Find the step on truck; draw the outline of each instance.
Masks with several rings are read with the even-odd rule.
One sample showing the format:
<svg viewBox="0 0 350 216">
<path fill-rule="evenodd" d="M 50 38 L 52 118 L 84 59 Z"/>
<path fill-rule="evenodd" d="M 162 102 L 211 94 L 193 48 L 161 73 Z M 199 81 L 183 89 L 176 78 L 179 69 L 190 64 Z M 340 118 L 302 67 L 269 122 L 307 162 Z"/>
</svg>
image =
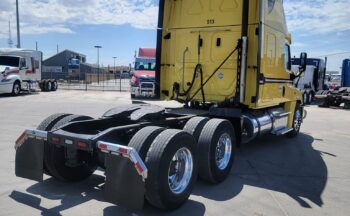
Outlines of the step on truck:
<svg viewBox="0 0 350 216">
<path fill-rule="evenodd" d="M 340 104 L 344 104 L 344 109 L 350 109 L 350 59 L 344 59 L 342 65 L 341 83 L 341 87 L 335 88 L 336 89 L 324 90 L 319 90 L 315 96 L 316 100 L 320 103 L 319 107 L 331 107 L 329 106 L 338 107 L 342 105 Z"/>
<path fill-rule="evenodd" d="M 47 118 L 35 129 L 28 129 L 21 134 L 15 143 L 16 153 L 15 172 L 17 176 L 42 182 L 44 173 L 63 181 L 79 181 L 89 177 L 99 167 L 105 170 L 104 194 L 107 201 L 133 210 L 142 208 L 145 201 L 158 208 L 165 209 L 174 209 L 180 207 L 189 197 L 198 176 L 209 183 L 216 184 L 226 180 L 234 164 L 236 148 L 261 136 L 268 134 L 280 136 L 294 137 L 298 135 L 303 119 L 303 104 L 301 92 L 293 85 L 293 80 L 301 75 L 306 66 L 306 53 L 301 53 L 300 71 L 292 74 L 290 51 L 291 37 L 286 26 L 282 1 L 265 0 L 261 1 L 219 1 L 204 0 L 200 1 L 160 1 L 157 44 L 156 95 L 162 100 L 177 100 L 185 105 L 180 108 L 167 108 L 144 104 L 135 104 L 113 108 L 97 119 L 86 116 L 66 114 L 55 114 Z"/>
<path fill-rule="evenodd" d="M 42 52 L 33 50 L 26 49 L 22 49 L 0 48 L 0 94 L 5 93 L 10 93 L 15 96 L 19 95 L 21 91 L 25 91 L 29 92 L 34 91 L 39 88 L 43 91 L 57 91 L 57 81 L 53 79 L 47 80 L 41 80 L 42 64 Z"/>
</svg>

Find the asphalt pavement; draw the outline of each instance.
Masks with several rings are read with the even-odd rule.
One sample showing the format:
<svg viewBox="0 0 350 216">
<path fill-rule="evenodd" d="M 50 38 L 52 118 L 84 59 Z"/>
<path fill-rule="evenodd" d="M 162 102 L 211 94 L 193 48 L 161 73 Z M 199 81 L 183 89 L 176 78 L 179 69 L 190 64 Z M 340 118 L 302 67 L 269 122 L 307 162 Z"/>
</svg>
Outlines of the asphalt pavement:
<svg viewBox="0 0 350 216">
<path fill-rule="evenodd" d="M 110 108 L 131 102 L 129 93 L 90 91 L 70 91 L 60 90 L 56 92 L 25 94 L 18 97 L 0 96 L 0 215 L 156 215 L 160 214 L 179 215 L 284 215 L 350 215 L 350 111 L 339 109 L 327 109 L 314 106 L 306 107 L 308 115 L 302 126 L 300 135 L 294 139 L 283 137 L 268 136 L 248 144 L 243 147 L 237 154 L 234 166 L 228 179 L 219 185 L 211 185 L 199 180 L 196 184 L 194 190 L 187 203 L 179 209 L 172 212 L 164 212 L 147 205 L 142 212 L 133 213 L 112 204 L 105 202 L 102 189 L 104 181 L 103 172 L 99 171 L 85 181 L 76 183 L 64 183 L 46 176 L 44 182 L 40 183 L 16 177 L 14 173 L 15 159 L 14 141 L 27 128 L 34 128 L 45 118 L 54 113 L 69 113 L 87 115 L 97 118 Z M 173 102 L 149 101 L 148 102 L 166 106 L 179 106 Z"/>
</svg>

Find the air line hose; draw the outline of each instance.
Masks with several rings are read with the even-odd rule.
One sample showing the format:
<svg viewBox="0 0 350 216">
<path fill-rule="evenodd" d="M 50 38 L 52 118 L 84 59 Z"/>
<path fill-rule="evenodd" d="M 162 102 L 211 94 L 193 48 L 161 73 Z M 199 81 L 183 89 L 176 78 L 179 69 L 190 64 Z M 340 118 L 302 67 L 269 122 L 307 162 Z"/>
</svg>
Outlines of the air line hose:
<svg viewBox="0 0 350 216">
<path fill-rule="evenodd" d="M 241 46 L 242 44 L 242 40 L 240 40 L 242 39 L 238 40 L 237 46 L 235 48 L 224 60 L 214 71 L 207 79 L 204 83 L 202 83 L 200 88 L 196 90 L 196 91 L 192 96 L 190 99 L 186 100 L 187 102 L 192 101 L 197 94 L 202 90 L 203 91 L 204 86 L 207 84 L 218 71 L 228 60 Z"/>
</svg>

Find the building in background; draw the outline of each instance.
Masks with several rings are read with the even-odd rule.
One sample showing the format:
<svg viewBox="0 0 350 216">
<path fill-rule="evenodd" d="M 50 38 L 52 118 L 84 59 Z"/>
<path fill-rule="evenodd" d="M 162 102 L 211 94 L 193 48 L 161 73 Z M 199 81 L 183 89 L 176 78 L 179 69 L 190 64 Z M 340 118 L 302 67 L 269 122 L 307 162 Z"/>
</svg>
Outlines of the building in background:
<svg viewBox="0 0 350 216">
<path fill-rule="evenodd" d="M 89 73 L 94 70 L 95 67 L 86 63 L 86 55 L 73 51 L 67 49 L 43 61 L 43 74 L 42 72 L 43 77 L 48 78 L 70 80 L 72 79 L 77 80 L 81 80 L 85 79 L 85 72 Z"/>
</svg>

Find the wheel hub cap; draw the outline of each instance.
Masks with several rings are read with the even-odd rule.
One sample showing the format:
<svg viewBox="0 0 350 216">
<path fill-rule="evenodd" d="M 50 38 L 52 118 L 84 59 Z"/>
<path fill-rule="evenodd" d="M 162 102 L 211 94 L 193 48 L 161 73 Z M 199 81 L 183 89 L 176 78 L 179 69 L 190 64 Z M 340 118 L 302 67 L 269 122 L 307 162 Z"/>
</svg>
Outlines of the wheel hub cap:
<svg viewBox="0 0 350 216">
<path fill-rule="evenodd" d="M 228 165 L 231 157 L 232 145 L 231 136 L 230 138 L 229 134 L 225 133 L 226 134 L 222 134 L 219 139 L 216 148 L 216 154 L 215 152 L 216 159 L 216 163 L 217 167 L 221 170 L 224 170 Z"/>
<path fill-rule="evenodd" d="M 302 117 L 301 112 L 299 109 L 295 111 L 295 117 L 294 124 L 294 128 L 297 132 L 300 128 L 301 122 Z"/>
<path fill-rule="evenodd" d="M 20 89 L 19 85 L 17 83 L 14 88 L 14 90 L 16 94 L 19 93 Z"/>
<path fill-rule="evenodd" d="M 187 187 L 191 179 L 193 170 L 193 160 L 192 155 L 189 149 L 185 148 L 181 148 L 176 152 L 171 161 L 169 166 L 168 175 L 168 182 L 170 189 L 173 193 L 178 194 L 182 193 Z"/>
</svg>

